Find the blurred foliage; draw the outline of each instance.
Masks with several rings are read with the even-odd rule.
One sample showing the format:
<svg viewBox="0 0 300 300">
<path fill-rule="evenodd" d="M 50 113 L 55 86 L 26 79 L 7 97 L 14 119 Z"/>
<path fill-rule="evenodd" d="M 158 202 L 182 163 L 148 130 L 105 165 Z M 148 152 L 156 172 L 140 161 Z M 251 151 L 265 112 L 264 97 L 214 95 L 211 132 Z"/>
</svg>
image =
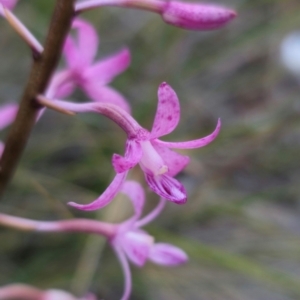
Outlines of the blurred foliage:
<svg viewBox="0 0 300 300">
<path fill-rule="evenodd" d="M 132 63 L 129 69 L 111 84 L 128 98 L 133 108 L 133 114 L 143 126 L 150 129 L 155 112 L 159 82 L 168 81 L 178 94 L 182 105 L 180 126 L 166 139 L 185 140 L 199 137 L 211 132 L 220 116 L 223 124 L 221 134 L 214 143 L 202 149 L 187 151 L 193 161 L 179 177 L 188 189 L 189 201 L 184 207 L 170 204 L 149 230 L 160 241 L 171 242 L 185 249 L 190 256 L 190 262 L 181 268 L 169 269 L 149 264 L 143 269 L 133 268 L 133 299 L 246 300 L 287 300 L 300 298 L 300 138 L 299 103 L 300 81 L 286 72 L 279 62 L 279 50 L 281 41 L 288 32 L 300 28 L 300 4 L 298 0 L 220 0 L 216 2 L 236 8 L 239 17 L 224 29 L 211 32 L 190 32 L 168 26 L 161 21 L 160 17 L 146 12 L 113 8 L 96 9 L 81 16 L 95 25 L 101 37 L 100 58 L 128 45 L 132 53 Z M 123 153 L 125 137 L 119 128 L 106 119 L 95 115 L 82 115 L 71 117 L 48 111 L 36 126 L 13 182 L 0 204 L 1 211 L 30 218 L 51 220 L 76 216 L 121 220 L 128 211 L 128 201 L 117 201 L 98 213 L 84 213 L 69 209 L 65 204 L 68 200 L 87 204 L 103 191 L 113 176 L 110 160 L 113 152 Z M 43 288 L 62 288 L 78 294 L 90 289 L 103 299 L 117 299 L 123 288 L 123 277 L 116 258 L 99 237 L 82 235 L 26 234 L 0 228 L 0 285 L 15 282 L 24 282 Z M 31 63 L 28 49 L 1 18 L 0 52 L 2 56 L 0 72 L 0 101 L 19 100 Z M 45 37 L 54 1 L 26 0 L 19 3 L 16 13 L 42 41 Z M 157 200 L 155 195 L 148 193 L 148 210 Z M 140 170 L 134 170 L 132 177 L 144 181 Z M 81 93 L 76 93 L 72 99 L 87 100 Z M 7 132 L 1 132 L 2 139 Z"/>
</svg>

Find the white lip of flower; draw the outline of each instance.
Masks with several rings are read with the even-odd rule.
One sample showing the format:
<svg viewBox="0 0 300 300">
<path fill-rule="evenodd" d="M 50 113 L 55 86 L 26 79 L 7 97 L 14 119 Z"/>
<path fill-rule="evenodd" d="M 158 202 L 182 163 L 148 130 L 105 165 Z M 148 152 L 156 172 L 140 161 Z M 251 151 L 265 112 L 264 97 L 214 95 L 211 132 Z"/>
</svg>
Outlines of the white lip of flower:
<svg viewBox="0 0 300 300">
<path fill-rule="evenodd" d="M 165 165 L 163 165 L 158 171 L 155 175 L 161 175 L 168 172 L 168 167 Z"/>
<path fill-rule="evenodd" d="M 168 167 L 164 162 L 160 155 L 157 152 L 153 146 L 150 141 L 144 141 L 140 143 L 141 146 L 143 151 L 143 155 L 141 161 L 140 159 L 140 163 L 146 170 L 150 170 L 155 176 L 164 174 L 168 172 Z"/>
</svg>

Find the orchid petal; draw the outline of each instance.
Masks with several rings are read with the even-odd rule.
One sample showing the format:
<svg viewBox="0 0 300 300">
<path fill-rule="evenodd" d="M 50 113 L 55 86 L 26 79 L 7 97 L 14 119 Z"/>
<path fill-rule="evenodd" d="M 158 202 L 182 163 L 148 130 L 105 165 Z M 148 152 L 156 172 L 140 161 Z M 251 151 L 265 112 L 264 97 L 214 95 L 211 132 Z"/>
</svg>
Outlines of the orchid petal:
<svg viewBox="0 0 300 300">
<path fill-rule="evenodd" d="M 162 198 L 160 198 L 160 200 L 157 206 L 149 213 L 141 219 L 135 222 L 135 227 L 138 228 L 146 225 L 154 220 L 161 212 L 165 206 L 166 202 L 166 200 Z"/>
<path fill-rule="evenodd" d="M 172 245 L 165 243 L 157 243 L 152 246 L 149 257 L 149 259 L 153 262 L 160 265 L 169 266 L 176 266 L 187 262 L 188 261 L 188 257 L 186 253 L 181 249 Z"/>
<path fill-rule="evenodd" d="M 111 82 L 115 76 L 116 76 L 128 68 L 131 59 L 129 50 L 126 48 L 119 51 L 119 52 L 101 60 L 93 65 L 85 72 L 85 76 L 86 80 L 92 80 L 96 81 L 100 84 L 105 85 Z"/>
<path fill-rule="evenodd" d="M 71 36 L 67 36 L 63 47 L 63 53 L 65 57 L 67 63 L 70 68 L 74 68 L 76 66 L 78 59 L 78 55 L 76 46 L 75 42 Z"/>
<path fill-rule="evenodd" d="M 187 197 L 185 189 L 183 185 L 178 181 L 174 178 L 164 174 L 156 176 L 148 173 L 145 173 L 145 178 L 149 186 L 155 193 L 168 200 L 177 204 L 182 204 L 186 203 L 187 199 Z"/>
<path fill-rule="evenodd" d="M 72 24 L 72 28 L 77 29 L 77 38 L 75 39 L 70 36 L 68 36 L 65 42 L 64 48 L 64 52 L 66 60 L 68 65 L 71 69 L 75 68 L 82 72 L 84 70 L 80 70 L 80 68 L 85 68 L 89 66 L 92 62 L 96 54 L 99 41 L 98 40 L 98 36 L 96 31 L 93 26 L 89 23 L 85 21 L 80 19 L 76 19 Z"/>
<path fill-rule="evenodd" d="M 68 96 L 72 93 L 75 88 L 75 84 L 73 80 L 72 79 L 72 74 L 69 70 L 66 70 L 55 73 L 52 79 L 45 95 L 50 98 L 64 98 Z"/>
<path fill-rule="evenodd" d="M 173 131 L 177 125 L 179 121 L 180 117 L 180 106 L 178 98 L 175 92 L 168 84 L 164 82 L 159 86 L 158 93 L 158 104 L 156 113 L 151 133 L 151 138 L 153 139 L 167 134 Z"/>
<path fill-rule="evenodd" d="M 71 81 L 63 83 L 57 88 L 57 89 L 54 96 L 56 98 L 65 98 L 72 94 L 72 93 L 75 89 L 75 83 Z"/>
<path fill-rule="evenodd" d="M 123 271 L 125 283 L 124 290 L 121 300 L 128 300 L 130 296 L 132 287 L 132 282 L 131 273 L 128 261 L 123 251 L 119 245 L 117 245 L 113 244 L 113 248 L 115 252 L 117 257 L 119 260 Z"/>
<path fill-rule="evenodd" d="M 104 207 L 109 204 L 120 190 L 122 185 L 124 182 L 126 178 L 127 174 L 127 172 L 117 174 L 111 183 L 103 193 L 95 200 L 92 203 L 84 205 L 85 204 L 78 204 L 74 202 L 70 202 L 67 204 L 78 209 L 86 211 L 90 211 L 100 209 Z"/>
<path fill-rule="evenodd" d="M 142 156 L 143 152 L 140 143 L 138 142 L 134 139 L 128 139 L 126 143 L 126 148 L 125 157 L 123 157 L 117 154 L 114 154 L 112 159 L 112 163 L 114 168 L 117 173 L 121 173 L 126 171 L 134 167 L 140 160 Z"/>
<path fill-rule="evenodd" d="M 126 181 L 123 185 L 121 190 L 119 191 L 127 195 L 131 201 L 133 205 L 134 211 L 135 213 L 133 218 L 135 219 L 139 219 L 142 213 L 145 202 L 145 195 L 144 190 L 140 183 L 139 183 L 135 181 Z"/>
<path fill-rule="evenodd" d="M 219 119 L 216 127 L 214 131 L 209 135 L 200 139 L 183 142 L 167 142 L 156 139 L 155 142 L 160 145 L 163 146 L 170 148 L 185 149 L 189 149 L 200 148 L 205 146 L 212 142 L 218 135 L 220 131 L 221 125 L 221 120 Z"/>
<path fill-rule="evenodd" d="M 155 140 L 151 142 L 153 146 L 157 152 L 162 158 L 164 162 L 168 167 L 168 171 L 167 174 L 172 177 L 176 175 L 186 167 L 190 160 L 189 156 L 182 155 L 173 151 L 166 147 L 161 145 Z"/>
<path fill-rule="evenodd" d="M 84 90 L 92 100 L 99 102 L 115 104 L 123 109 L 127 112 L 130 113 L 131 110 L 129 104 L 121 94 L 112 88 L 105 86 L 102 85 L 95 81 L 86 81 L 82 86 Z"/>
<path fill-rule="evenodd" d="M 15 119 L 18 109 L 18 105 L 14 104 L 7 104 L 0 107 L 0 130 L 1 130 L 12 123 Z"/>
<path fill-rule="evenodd" d="M 83 296 L 83 298 L 78 299 L 80 300 L 97 300 L 97 298 L 94 294 L 90 293 L 87 294 Z"/>
<path fill-rule="evenodd" d="M 121 243 L 127 257 L 136 265 L 141 267 L 145 264 L 150 252 L 151 247 L 153 246 L 154 240 L 152 236 L 141 230 L 138 230 L 134 231 L 129 231 L 122 235 L 118 237 L 118 243 Z"/>
</svg>

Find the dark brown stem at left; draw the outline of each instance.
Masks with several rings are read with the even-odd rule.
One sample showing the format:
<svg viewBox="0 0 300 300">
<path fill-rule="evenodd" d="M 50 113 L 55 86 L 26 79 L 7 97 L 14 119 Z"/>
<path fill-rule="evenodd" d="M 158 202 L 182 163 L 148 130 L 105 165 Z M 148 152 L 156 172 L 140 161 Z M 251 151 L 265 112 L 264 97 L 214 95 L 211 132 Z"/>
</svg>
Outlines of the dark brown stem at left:
<svg viewBox="0 0 300 300">
<path fill-rule="evenodd" d="M 33 63 L 27 84 L 24 90 L 16 120 L 12 126 L 7 138 L 4 151 L 0 163 L 0 197 L 2 196 L 13 175 L 19 161 L 27 143 L 32 129 L 35 124 L 38 113 L 41 107 L 35 100 L 36 96 L 44 93 L 49 83 L 52 74 L 56 67 L 60 57 L 63 44 L 66 36 L 70 28 L 72 20 L 74 16 L 74 4 L 75 0 L 57 0 L 44 47 L 44 51 L 40 57 L 36 57 Z"/>
</svg>

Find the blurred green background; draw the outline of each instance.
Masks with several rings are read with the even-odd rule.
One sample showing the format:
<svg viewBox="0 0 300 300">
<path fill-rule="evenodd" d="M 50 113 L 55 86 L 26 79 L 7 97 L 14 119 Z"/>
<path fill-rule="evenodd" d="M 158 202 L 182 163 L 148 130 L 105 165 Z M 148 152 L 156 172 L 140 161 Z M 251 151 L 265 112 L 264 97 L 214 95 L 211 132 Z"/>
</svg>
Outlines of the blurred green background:
<svg viewBox="0 0 300 300">
<path fill-rule="evenodd" d="M 178 128 L 165 140 L 186 140 L 204 136 L 213 130 L 219 116 L 222 120 L 222 129 L 218 139 L 206 148 L 182 152 L 191 156 L 191 164 L 178 176 L 188 189 L 189 199 L 185 207 L 169 203 L 161 216 L 146 228 L 157 240 L 172 243 L 183 248 L 190 256 L 189 264 L 178 268 L 165 268 L 148 263 L 142 270 L 132 266 L 133 288 L 132 299 L 178 300 L 182 299 L 197 300 L 281 300 L 300 299 L 300 104 L 299 100 L 300 80 L 287 72 L 280 63 L 280 44 L 285 35 L 300 27 L 300 0 L 218 0 L 206 2 L 222 4 L 237 9 L 239 16 L 226 28 L 211 32 L 191 32 L 165 25 L 159 16 L 141 11 L 116 8 L 104 8 L 85 13 L 82 17 L 92 22 L 100 34 L 101 42 L 98 57 L 103 57 L 127 45 L 132 52 L 132 65 L 111 84 L 124 95 L 132 105 L 133 114 L 144 127 L 151 129 L 157 102 L 157 86 L 165 80 L 176 90 L 181 102 L 181 120 Z M 98 115 L 87 114 L 70 117 L 48 110 L 34 130 L 15 177 L 0 205 L 2 212 L 35 219 L 53 220 L 75 216 L 120 221 L 130 214 L 130 203 L 124 199 L 117 199 L 113 204 L 99 212 L 82 213 L 69 208 L 64 204 L 69 201 L 88 203 L 97 197 L 105 188 L 113 176 L 110 159 L 114 152 L 123 154 L 125 135 L 119 128 L 107 119 Z M 89 290 L 97 294 L 100 299 L 119 299 L 123 289 L 123 276 L 117 259 L 101 237 L 78 234 L 45 234 L 23 233 L 0 227 L 0 285 L 16 282 L 28 283 L 41 288 L 61 288 L 79 295 Z M 0 81 L 0 103 L 20 99 L 31 64 L 30 52 L 5 21 L 1 19 L 0 50 L 1 56 Z M 26 0 L 19 3 L 15 12 L 40 40 L 44 40 L 54 1 Z M 147 210 L 154 206 L 158 198 L 148 191 Z M 142 174 L 137 167 L 130 176 L 145 183 Z M 88 100 L 82 93 L 76 92 L 71 99 Z M 7 131 L 0 134 L 3 140 Z"/>
</svg>

